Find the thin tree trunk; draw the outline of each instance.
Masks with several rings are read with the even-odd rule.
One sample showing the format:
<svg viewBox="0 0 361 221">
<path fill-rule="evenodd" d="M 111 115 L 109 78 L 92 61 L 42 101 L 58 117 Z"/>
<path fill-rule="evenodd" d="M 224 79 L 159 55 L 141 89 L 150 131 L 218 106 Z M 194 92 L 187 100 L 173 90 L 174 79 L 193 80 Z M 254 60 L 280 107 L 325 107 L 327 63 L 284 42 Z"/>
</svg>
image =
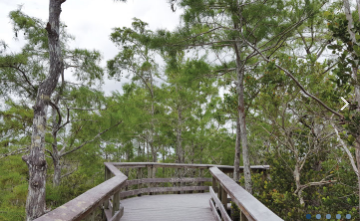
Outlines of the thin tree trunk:
<svg viewBox="0 0 361 221">
<path fill-rule="evenodd" d="M 250 193 L 252 193 L 252 185 L 250 165 L 249 158 L 248 144 L 246 126 L 245 112 L 244 93 L 244 85 L 243 81 L 244 77 L 244 71 L 242 61 L 240 55 L 240 46 L 239 39 L 238 37 L 238 41 L 235 45 L 236 61 L 237 69 L 236 67 L 237 73 L 237 83 L 238 105 L 238 109 L 237 107 L 240 126 L 240 136 L 242 144 L 242 150 L 244 170 L 245 185 L 245 189 Z M 238 29 L 238 25 L 236 23 L 235 28 Z"/>
<path fill-rule="evenodd" d="M 176 163 L 183 163 L 183 158 L 182 141 L 182 128 L 181 130 L 182 122 L 182 111 L 180 107 L 178 107 L 178 117 L 177 134 L 177 160 L 178 162 Z"/>
<path fill-rule="evenodd" d="M 354 28 L 354 27 L 351 9 L 350 6 L 349 0 L 343 0 L 343 4 L 346 17 L 348 21 L 348 31 L 350 35 L 351 40 L 354 45 L 358 45 L 357 44 L 355 36 L 355 32 L 351 30 Z M 352 67 L 352 78 L 357 82 L 355 85 L 355 94 L 354 99 L 357 105 L 357 109 L 356 109 L 359 114 L 360 110 L 360 104 L 359 106 L 360 98 L 360 89 L 357 74 L 359 68 L 358 64 L 357 67 Z M 358 133 L 356 136 L 355 148 L 356 162 L 356 163 L 359 175 L 360 173 L 360 136 Z M 357 5 L 357 10 L 359 13 L 359 1 L 356 1 Z"/>
<path fill-rule="evenodd" d="M 241 135 L 240 128 L 240 123 L 239 116 L 237 116 L 236 129 L 236 135 L 235 152 L 234 165 L 234 169 L 233 178 L 235 182 L 239 183 L 240 177 L 239 169 L 240 165 L 240 140 Z"/>
<path fill-rule="evenodd" d="M 46 27 L 48 34 L 50 64 L 49 75 L 44 82 L 40 84 L 37 95 L 35 105 L 33 106 L 34 112 L 30 152 L 28 155 L 24 155 L 23 159 L 26 163 L 29 169 L 29 179 L 28 194 L 26 204 L 26 220 L 29 221 L 39 217 L 45 213 L 46 204 L 45 199 L 46 168 L 47 168 L 45 157 L 45 138 L 47 117 L 46 116 L 50 98 L 57 84 L 60 75 L 63 71 L 63 63 L 59 38 L 59 21 L 61 10 L 61 4 L 65 2 L 65 0 L 50 0 L 49 7 L 49 21 Z"/>
<path fill-rule="evenodd" d="M 55 108 L 53 108 L 52 111 L 52 121 L 53 127 L 52 131 L 53 139 L 52 147 L 53 151 L 52 151 L 51 155 L 53 162 L 54 168 L 53 183 L 53 187 L 56 187 L 60 185 L 61 181 L 61 172 L 60 157 L 57 145 L 57 131 L 59 126 L 56 120 L 57 112 Z M 55 104 L 59 103 L 58 102 L 58 98 L 56 102 Z"/>
<path fill-rule="evenodd" d="M 294 174 L 292 175 L 294 175 L 294 179 L 296 184 L 296 189 L 297 189 L 301 188 L 300 175 L 299 167 L 298 162 L 295 166 Z M 299 191 L 298 194 L 299 201 L 302 206 L 304 203 L 304 201 L 302 195 L 302 191 Z"/>
</svg>

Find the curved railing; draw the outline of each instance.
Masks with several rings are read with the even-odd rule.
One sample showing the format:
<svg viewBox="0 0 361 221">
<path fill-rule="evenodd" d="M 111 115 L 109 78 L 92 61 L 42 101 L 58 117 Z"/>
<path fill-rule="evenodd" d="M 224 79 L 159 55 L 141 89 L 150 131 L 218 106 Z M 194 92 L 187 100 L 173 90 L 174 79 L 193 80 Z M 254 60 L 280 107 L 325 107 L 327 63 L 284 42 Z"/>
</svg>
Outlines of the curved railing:
<svg viewBox="0 0 361 221">
<path fill-rule="evenodd" d="M 212 187 L 209 187 L 212 198 L 210 202 L 212 210 L 215 211 L 215 207 L 218 207 L 221 216 L 224 221 L 230 221 L 232 220 L 226 210 L 227 210 L 229 200 L 228 196 L 230 196 L 230 200 L 236 204 L 240 210 L 240 221 L 261 221 L 265 220 L 270 221 L 282 221 L 282 219 L 275 214 L 248 192 L 239 185 L 232 179 L 221 171 L 218 167 L 211 167 L 210 171 L 212 175 L 213 182 L 212 183 Z M 219 214 L 215 214 L 218 215 L 218 219 L 221 220 Z M 215 193 L 215 189 L 216 190 L 218 194 Z"/>
<path fill-rule="evenodd" d="M 55 209 L 38 218 L 34 221 L 50 221 L 54 220 L 61 221 L 79 221 L 85 218 L 92 220 L 95 214 L 94 211 L 104 204 L 104 213 L 108 221 L 109 220 L 115 221 L 119 220 L 122 215 L 123 211 L 119 206 L 119 195 L 120 191 L 125 184 L 127 177 L 122 173 L 113 165 L 110 163 L 105 163 L 106 170 L 108 175 L 112 174 L 115 177 L 108 179 L 104 182 L 93 188 L 87 191 L 74 199 Z M 109 202 L 112 197 L 113 198 L 114 206 Z"/>
<path fill-rule="evenodd" d="M 205 164 L 154 163 L 149 162 L 128 162 L 124 163 L 105 163 L 105 182 L 102 183 L 63 205 L 35 220 L 38 221 L 61 220 L 62 221 L 94 220 L 96 212 L 100 207 L 103 211 L 102 218 L 108 221 L 120 221 L 125 209 L 121 205 L 121 199 L 137 195 L 167 193 L 189 193 L 210 191 L 212 198 L 210 201 L 211 208 L 215 216 L 222 220 L 231 220 L 229 216 L 230 211 L 226 204 L 231 201 L 235 202 L 240 208 L 242 221 L 249 220 L 269 220 L 271 221 L 282 220 L 229 177 L 227 173 L 232 176 L 233 166 Z M 160 168 L 164 170 L 172 169 L 171 173 L 177 177 L 163 178 L 155 178 L 156 174 L 161 174 Z M 269 165 L 259 165 L 250 167 L 254 173 L 269 170 Z M 244 167 L 240 167 L 241 173 Z M 133 177 L 130 181 L 127 177 Z M 197 171 L 199 177 L 196 177 Z"/>
</svg>

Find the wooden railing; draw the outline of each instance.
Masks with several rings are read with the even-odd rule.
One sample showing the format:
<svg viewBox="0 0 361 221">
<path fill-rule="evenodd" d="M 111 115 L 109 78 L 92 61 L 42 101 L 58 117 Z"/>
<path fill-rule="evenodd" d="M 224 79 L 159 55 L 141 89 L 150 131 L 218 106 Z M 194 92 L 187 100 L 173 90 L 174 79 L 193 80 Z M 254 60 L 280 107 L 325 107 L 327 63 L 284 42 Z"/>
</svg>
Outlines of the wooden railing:
<svg viewBox="0 0 361 221">
<path fill-rule="evenodd" d="M 212 177 L 213 182 L 211 187 L 209 187 L 212 198 L 210 201 L 212 211 L 216 211 L 216 206 L 220 210 L 221 216 L 224 221 L 232 221 L 232 220 L 227 211 L 227 205 L 229 201 L 228 196 L 230 196 L 230 200 L 236 204 L 240 210 L 240 221 L 261 221 L 265 220 L 270 221 L 282 221 L 282 219 L 275 214 L 248 192 L 239 185 L 232 179 L 221 171 L 218 167 L 211 167 L 210 170 Z M 219 221 L 222 221 L 218 213 L 215 213 Z M 214 191 L 216 190 L 218 194 Z"/>
<path fill-rule="evenodd" d="M 105 163 L 105 182 L 89 190 L 83 194 L 37 219 L 34 221 L 43 221 L 58 220 L 67 221 L 94 220 L 99 207 L 103 210 L 102 219 L 109 221 L 119 221 L 124 213 L 124 209 L 121 205 L 121 199 L 137 195 L 167 193 L 181 193 L 210 191 L 212 198 L 210 202 L 213 212 L 221 220 L 220 215 L 225 220 L 230 220 L 227 208 L 227 204 L 230 200 L 237 204 L 241 210 L 242 217 L 251 220 L 269 220 L 271 221 L 282 220 L 236 183 L 228 176 L 225 173 L 233 174 L 233 166 L 205 164 L 188 164 L 166 163 L 136 162 L 128 162 L 124 163 Z M 168 177 L 158 178 L 155 177 L 159 168 L 166 170 L 170 169 L 174 177 L 166 178 Z M 252 172 L 259 172 L 268 170 L 270 166 L 264 165 L 251 166 Z M 227 199 L 228 194 L 232 199 Z M 241 173 L 244 167 L 240 167 Z M 147 175 L 147 179 L 142 177 Z M 217 197 L 215 192 L 219 192 Z M 198 170 L 198 178 L 196 176 Z M 160 170 L 157 174 L 161 174 Z M 127 179 L 131 177 L 134 179 Z"/>
<path fill-rule="evenodd" d="M 119 200 L 117 200 L 120 191 L 125 184 L 127 179 L 127 177 L 122 173 L 113 165 L 110 163 L 105 163 L 106 170 L 108 175 L 108 179 L 104 182 L 97 186 L 87 191 L 74 199 L 55 209 L 38 218 L 34 221 L 51 221 L 55 220 L 64 221 L 79 221 L 85 219 L 90 220 L 94 220 L 95 212 L 101 205 L 102 208 L 104 203 L 104 212 L 108 221 L 110 220 L 115 221 L 119 220 L 122 215 L 122 210 L 119 206 Z M 109 201 L 113 197 L 114 206 Z M 110 174 L 114 175 L 114 177 L 110 178 Z"/>
</svg>

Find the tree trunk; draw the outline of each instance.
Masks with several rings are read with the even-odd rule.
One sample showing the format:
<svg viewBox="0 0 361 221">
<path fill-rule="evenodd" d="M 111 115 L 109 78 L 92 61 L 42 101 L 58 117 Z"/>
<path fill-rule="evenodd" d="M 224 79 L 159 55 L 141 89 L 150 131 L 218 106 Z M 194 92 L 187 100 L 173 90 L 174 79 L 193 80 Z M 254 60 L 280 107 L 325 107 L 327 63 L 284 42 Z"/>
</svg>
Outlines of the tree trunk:
<svg viewBox="0 0 361 221">
<path fill-rule="evenodd" d="M 239 169 L 240 165 L 240 140 L 241 135 L 240 128 L 240 123 L 239 116 L 237 116 L 236 131 L 236 136 L 235 151 L 234 166 L 234 170 L 233 177 L 235 182 L 239 183 L 240 177 Z"/>
<path fill-rule="evenodd" d="M 45 199 L 46 168 L 47 168 L 44 151 L 45 151 L 45 142 L 46 124 L 47 120 L 46 115 L 51 96 L 57 84 L 59 77 L 63 70 L 63 63 L 59 38 L 59 21 L 61 10 L 61 4 L 66 0 L 50 0 L 49 7 L 49 21 L 47 24 L 46 29 L 48 33 L 50 65 L 49 74 L 45 81 L 40 84 L 37 95 L 35 105 L 33 106 L 34 112 L 30 152 L 29 154 L 23 156 L 23 160 L 26 162 L 29 169 L 29 179 L 28 194 L 26 204 L 26 220 L 29 221 L 39 217 L 45 213 L 46 204 Z"/>
<path fill-rule="evenodd" d="M 53 139 L 52 148 L 53 150 L 51 154 L 53 162 L 54 168 L 53 183 L 53 187 L 56 187 L 60 185 L 61 181 L 61 172 L 60 157 L 57 144 L 57 131 L 59 126 L 56 120 L 57 112 L 55 108 L 53 108 L 52 111 L 52 118 L 53 130 L 52 128 Z M 56 104 L 58 104 L 58 98 L 55 103 Z"/>
<path fill-rule="evenodd" d="M 300 176 L 300 172 L 298 162 L 295 166 L 294 175 L 294 179 L 296 184 L 296 188 L 297 190 L 301 187 Z M 299 201 L 301 205 L 304 205 L 304 200 L 302 196 L 302 191 L 298 191 L 298 195 Z"/>
<path fill-rule="evenodd" d="M 252 185 L 250 165 L 249 158 L 248 146 L 246 126 L 245 114 L 244 91 L 244 86 L 243 82 L 244 76 L 244 71 L 242 61 L 240 55 L 240 42 L 239 44 L 240 39 L 238 37 L 238 41 L 235 45 L 236 61 L 237 68 L 236 66 L 237 76 L 237 83 L 238 105 L 238 113 L 240 128 L 240 136 L 242 144 L 242 150 L 244 170 L 245 185 L 245 189 L 250 193 L 252 193 Z M 238 29 L 238 25 L 235 25 L 236 29 Z"/>
<path fill-rule="evenodd" d="M 60 162 L 59 158 L 58 160 L 54 161 L 56 160 L 52 161 L 54 162 L 54 170 L 53 183 L 53 187 L 58 187 L 60 185 L 61 181 L 61 166 L 59 160 Z"/>
<path fill-rule="evenodd" d="M 351 9 L 350 6 L 349 0 L 343 0 L 343 4 L 346 17 L 348 21 L 348 32 L 350 35 L 351 40 L 354 45 L 358 45 L 357 44 L 355 36 L 355 32 L 351 30 L 354 28 L 354 27 Z M 352 77 L 356 82 L 354 90 L 355 90 L 355 94 L 354 99 L 356 103 L 358 113 L 360 113 L 360 107 L 359 103 L 360 101 L 360 89 L 358 79 L 358 75 L 357 73 L 359 69 L 359 65 L 356 66 L 358 67 L 352 67 Z M 356 162 L 356 163 L 359 175 L 360 173 L 360 137 L 359 132 L 356 136 L 355 148 Z M 359 1 L 356 1 L 357 5 L 357 10 L 359 13 Z"/>
<path fill-rule="evenodd" d="M 176 149 L 177 155 L 177 163 L 183 163 L 183 158 L 182 141 L 182 128 L 181 130 L 182 122 L 182 111 L 180 107 L 178 107 L 178 119 L 177 132 L 177 151 Z"/>
</svg>

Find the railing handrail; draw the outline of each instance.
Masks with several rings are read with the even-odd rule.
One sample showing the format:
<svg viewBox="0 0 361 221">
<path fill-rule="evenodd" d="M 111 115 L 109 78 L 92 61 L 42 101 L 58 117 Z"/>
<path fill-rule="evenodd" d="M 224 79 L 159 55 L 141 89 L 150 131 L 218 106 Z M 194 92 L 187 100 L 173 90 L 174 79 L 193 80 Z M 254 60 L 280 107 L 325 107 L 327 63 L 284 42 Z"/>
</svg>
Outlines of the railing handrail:
<svg viewBox="0 0 361 221">
<path fill-rule="evenodd" d="M 127 179 L 127 176 L 126 176 L 110 163 L 105 163 L 105 165 L 115 176 L 109 179 L 89 190 L 79 196 L 59 207 L 53 210 L 34 220 L 35 221 L 63 220 L 70 221 L 76 221 L 81 220 L 88 216 L 92 212 L 99 206 L 117 192 L 124 186 Z"/>
<path fill-rule="evenodd" d="M 211 167 L 210 171 L 213 177 L 219 182 L 221 186 L 227 193 L 231 198 L 233 202 L 237 204 L 243 214 L 247 217 L 248 221 L 261 221 L 265 220 L 270 221 L 281 221 L 283 220 L 274 213 L 259 201 L 251 194 L 239 185 L 232 179 L 216 167 Z"/>
<path fill-rule="evenodd" d="M 176 163 L 168 163 L 148 162 L 113 162 L 115 163 L 110 163 L 115 166 L 128 167 L 146 167 L 150 166 L 157 167 L 181 168 L 199 168 L 208 169 L 212 167 L 217 167 L 221 169 L 229 169 L 233 170 L 234 166 L 225 165 L 207 164 L 196 164 Z M 253 165 L 249 167 L 253 170 L 269 170 L 271 166 L 267 165 Z M 240 170 L 244 170 L 244 166 L 239 166 Z"/>
<path fill-rule="evenodd" d="M 277 221 L 282 220 L 225 174 L 222 171 L 230 172 L 235 167 L 225 165 L 203 164 L 160 163 L 152 162 L 125 162 L 119 163 L 107 162 L 104 163 L 106 170 L 106 180 L 102 183 L 61 206 L 34 220 L 35 221 L 60 220 L 75 221 L 82 220 L 90 215 L 94 216 L 94 212 L 96 208 L 104 203 L 104 212 L 108 220 L 119 220 L 123 213 L 123 209 L 119 203 L 119 197 L 122 195 L 120 191 L 124 187 L 128 185 L 127 182 L 128 177 L 123 174 L 117 167 L 122 167 L 127 168 L 136 167 L 141 168 L 148 167 L 148 174 L 148 178 L 140 179 L 128 183 L 131 185 L 143 183 L 176 182 L 209 181 L 208 178 L 173 178 L 169 180 L 169 178 L 161 178 L 149 177 L 151 171 L 159 167 L 178 168 L 197 168 L 201 170 L 205 169 L 209 169 L 213 177 L 218 180 L 226 192 L 232 197 L 232 201 L 234 201 L 246 215 L 249 220 L 264 220 Z M 184 191 L 204 191 L 206 186 L 190 186 L 182 188 L 176 187 L 145 188 L 123 192 L 124 196 L 129 195 L 140 194 L 144 192 Z M 255 165 L 250 168 L 256 171 L 262 171 L 270 169 L 268 165 Z M 109 201 L 113 195 L 113 202 Z M 239 170 L 243 170 L 242 165 Z"/>
</svg>

